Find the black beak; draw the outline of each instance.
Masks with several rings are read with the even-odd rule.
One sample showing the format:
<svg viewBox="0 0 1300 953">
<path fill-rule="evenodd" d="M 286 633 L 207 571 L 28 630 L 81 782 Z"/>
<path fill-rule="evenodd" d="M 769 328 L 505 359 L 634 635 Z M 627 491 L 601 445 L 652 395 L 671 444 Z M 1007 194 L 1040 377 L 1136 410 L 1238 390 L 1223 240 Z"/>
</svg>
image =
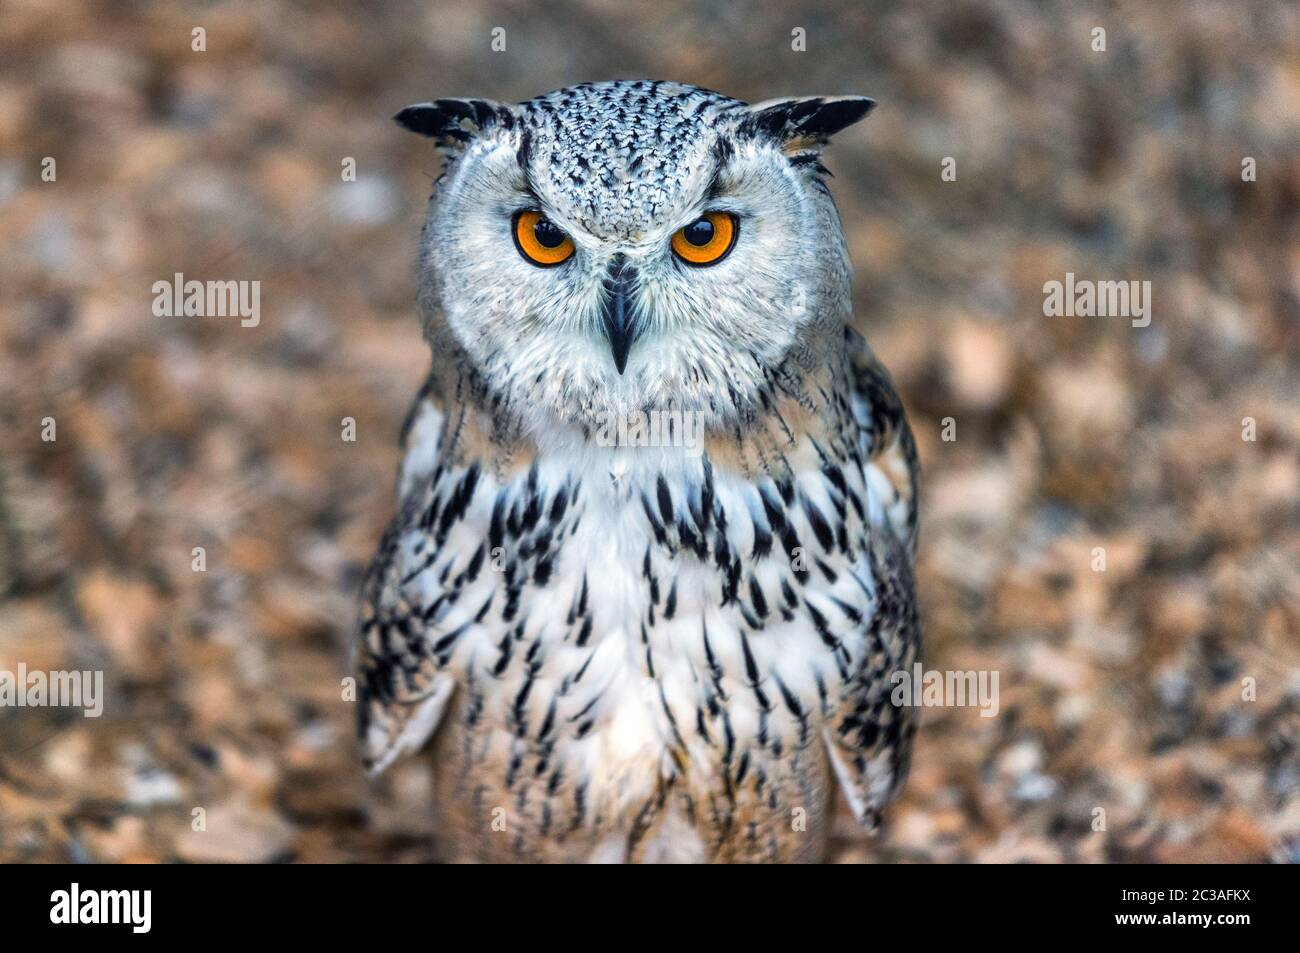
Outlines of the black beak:
<svg viewBox="0 0 1300 953">
<path fill-rule="evenodd" d="M 631 345 L 636 340 L 639 330 L 635 317 L 632 312 L 630 299 L 635 289 L 636 272 L 622 253 L 613 256 L 604 284 L 605 293 L 601 308 L 601 314 L 616 368 L 620 375 L 624 374 Z"/>
</svg>

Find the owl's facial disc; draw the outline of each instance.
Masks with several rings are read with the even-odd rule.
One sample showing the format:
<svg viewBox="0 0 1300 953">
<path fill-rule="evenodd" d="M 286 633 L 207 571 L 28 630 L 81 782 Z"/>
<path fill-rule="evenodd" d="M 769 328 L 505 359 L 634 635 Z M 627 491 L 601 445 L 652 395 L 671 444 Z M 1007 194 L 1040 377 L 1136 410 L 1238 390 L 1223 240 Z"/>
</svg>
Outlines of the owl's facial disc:
<svg viewBox="0 0 1300 953">
<path fill-rule="evenodd" d="M 448 163 L 436 186 L 421 245 L 421 311 L 435 349 L 449 343 L 502 411 L 517 415 L 537 434 L 559 422 L 589 427 L 603 415 L 665 406 L 704 413 L 711 427 L 733 428 L 767 398 L 773 380 L 791 361 L 814 362 L 822 341 L 835 339 L 850 308 L 848 261 L 840 222 L 821 174 L 820 151 L 833 134 L 865 115 L 872 103 L 859 97 L 780 100 L 751 106 L 706 90 L 671 83 L 615 82 L 569 87 L 516 106 L 479 100 L 440 100 L 408 107 L 395 118 L 404 127 L 438 140 Z"/>
<path fill-rule="evenodd" d="M 639 271 L 627 254 L 616 250 L 610 256 L 602 279 L 599 299 L 599 317 L 615 368 L 620 376 L 624 376 L 630 351 L 643 329 L 637 300 Z M 732 212 L 713 210 L 706 212 L 675 231 L 666 245 L 677 261 L 692 268 L 705 268 L 721 262 L 731 251 L 739 234 L 739 217 Z M 515 246 L 523 260 L 540 268 L 555 268 L 572 259 L 577 248 L 573 238 L 541 210 L 530 208 L 516 211 L 510 221 Z"/>
<path fill-rule="evenodd" d="M 637 299 L 640 276 L 638 268 L 624 251 L 615 251 L 610 256 L 601 283 L 599 298 L 599 317 L 615 368 L 620 376 L 624 375 L 632 346 L 640 335 L 643 325 Z M 704 213 L 672 233 L 667 247 L 678 262 L 692 268 L 706 268 L 723 261 L 735 246 L 740 228 L 738 216 L 732 212 L 713 210 Z M 510 223 L 515 245 L 524 261 L 541 268 L 553 268 L 562 265 L 574 256 L 576 248 L 574 239 L 540 210 L 526 209 L 514 213 Z"/>
</svg>

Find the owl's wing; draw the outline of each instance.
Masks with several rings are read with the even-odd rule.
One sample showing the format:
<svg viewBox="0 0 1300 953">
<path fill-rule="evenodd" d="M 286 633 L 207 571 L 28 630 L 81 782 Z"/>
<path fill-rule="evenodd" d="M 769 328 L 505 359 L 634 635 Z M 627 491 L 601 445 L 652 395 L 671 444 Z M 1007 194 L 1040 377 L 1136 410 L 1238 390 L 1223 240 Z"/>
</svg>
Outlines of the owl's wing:
<svg viewBox="0 0 1300 953">
<path fill-rule="evenodd" d="M 905 545 L 910 560 L 915 558 L 918 523 L 919 462 L 914 438 L 900 399 L 886 370 L 856 331 L 846 327 L 846 341 L 850 364 L 850 401 L 858 431 L 859 448 L 866 462 L 864 473 L 874 506 L 868 514 L 870 522 L 888 530 Z"/>
<path fill-rule="evenodd" d="M 915 444 L 903 407 L 888 375 L 858 334 L 849 328 L 850 396 L 867 496 L 867 519 L 871 527 L 861 575 L 874 582 L 874 612 L 868 623 L 868 645 L 858 668 L 845 685 L 826 729 L 826 743 L 838 780 L 857 819 L 871 830 L 877 825 L 880 811 L 892 800 L 906 776 L 916 721 L 914 708 L 895 706 L 891 698 L 894 672 L 909 672 L 919 653 L 920 633 L 912 570 L 916 544 L 919 467 Z"/>
<path fill-rule="evenodd" d="M 355 663 L 358 692 L 358 731 L 365 764 L 373 776 L 379 774 L 401 755 L 419 750 L 437 727 L 455 686 L 452 676 L 436 667 L 436 652 L 429 651 L 439 637 L 436 616 L 411 604 L 407 590 L 412 563 L 418 564 L 421 531 L 418 515 L 423 503 L 420 488 L 436 467 L 444 414 L 435 401 L 432 375 L 418 396 L 406 420 L 402 435 L 403 461 L 399 484 L 399 511 L 386 532 L 365 580 Z"/>
</svg>

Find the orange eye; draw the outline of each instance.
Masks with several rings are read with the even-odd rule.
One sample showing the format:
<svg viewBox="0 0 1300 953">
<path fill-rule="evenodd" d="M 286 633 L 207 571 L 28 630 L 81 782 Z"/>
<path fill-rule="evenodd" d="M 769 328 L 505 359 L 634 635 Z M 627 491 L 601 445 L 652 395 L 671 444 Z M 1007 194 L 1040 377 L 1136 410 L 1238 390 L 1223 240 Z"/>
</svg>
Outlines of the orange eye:
<svg viewBox="0 0 1300 953">
<path fill-rule="evenodd" d="M 515 243 L 522 256 L 532 264 L 542 267 L 551 267 L 561 264 L 573 255 L 575 247 L 571 238 L 538 210 L 520 211 L 515 215 L 512 229 Z"/>
<path fill-rule="evenodd" d="M 739 225 L 736 216 L 726 212 L 707 212 L 701 217 L 673 234 L 670 244 L 674 252 L 684 263 L 695 266 L 703 266 L 715 264 L 727 255 L 732 248 L 738 235 Z"/>
</svg>

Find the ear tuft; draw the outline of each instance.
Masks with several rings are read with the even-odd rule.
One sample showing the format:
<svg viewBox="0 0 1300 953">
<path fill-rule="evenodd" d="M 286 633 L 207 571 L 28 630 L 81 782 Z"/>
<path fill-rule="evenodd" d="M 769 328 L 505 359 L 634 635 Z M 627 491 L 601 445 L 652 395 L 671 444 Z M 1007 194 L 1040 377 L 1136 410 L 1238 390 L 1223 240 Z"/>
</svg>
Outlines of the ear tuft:
<svg viewBox="0 0 1300 953">
<path fill-rule="evenodd" d="M 742 130 L 772 139 L 788 154 L 814 149 L 827 143 L 831 136 L 864 118 L 876 105 L 875 101 L 865 97 L 848 96 L 844 97 L 821 97 L 772 100 L 750 106 L 751 113 L 742 126 Z"/>
<path fill-rule="evenodd" d="M 399 111 L 392 119 L 405 129 L 435 139 L 443 146 L 461 146 L 490 129 L 499 126 L 506 128 L 513 126 L 514 114 L 506 105 L 482 99 L 441 99 L 436 101 L 411 105 Z"/>
</svg>

